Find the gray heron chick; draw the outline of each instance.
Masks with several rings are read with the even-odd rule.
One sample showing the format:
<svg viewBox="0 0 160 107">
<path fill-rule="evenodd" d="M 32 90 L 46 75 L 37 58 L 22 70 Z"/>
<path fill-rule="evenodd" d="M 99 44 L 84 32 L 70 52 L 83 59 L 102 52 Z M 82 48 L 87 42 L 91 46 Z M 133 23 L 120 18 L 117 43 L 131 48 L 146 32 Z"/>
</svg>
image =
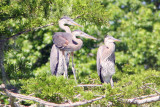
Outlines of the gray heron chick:
<svg viewBox="0 0 160 107">
<path fill-rule="evenodd" d="M 83 41 L 81 39 L 77 38 L 76 37 L 76 36 L 80 36 L 82 37 L 96 40 L 96 38 L 89 35 L 79 30 L 76 30 L 71 33 L 59 32 L 55 33 L 53 37 L 53 41 L 56 47 L 62 51 L 63 55 L 61 56 L 59 56 L 59 61 L 61 57 L 65 59 L 64 56 L 64 52 L 72 52 L 79 50 L 82 46 L 83 45 Z M 61 70 L 62 72 L 60 73 L 63 73 L 63 70 L 62 69 L 66 67 L 63 66 L 65 66 L 65 62 L 64 64 L 61 64 L 59 62 L 59 67 L 58 65 L 57 69 L 61 69 Z M 75 80 L 76 80 L 75 70 L 74 69 L 72 69 L 74 76 Z M 73 53 L 72 54 L 72 68 L 73 68 L 74 64 L 73 66 Z M 56 73 L 55 71 L 54 74 Z M 62 61 L 60 62 L 62 63 Z M 55 63 L 57 63 L 56 61 Z"/>
<path fill-rule="evenodd" d="M 113 85 L 112 75 L 115 74 L 115 43 L 113 43 L 117 41 L 121 42 L 120 41 L 119 39 L 116 39 L 111 36 L 107 36 L 104 41 L 104 45 L 103 45 L 98 48 L 97 55 L 97 70 L 98 76 L 99 76 L 102 83 L 110 83 L 111 85 L 112 88 L 114 84 Z"/>
<path fill-rule="evenodd" d="M 58 68 L 58 65 L 59 59 L 62 60 L 62 58 L 60 59 L 59 55 L 62 54 L 59 50 L 55 45 L 53 45 L 51 50 L 50 57 L 50 68 L 52 75 L 55 75 L 59 72 L 57 68 Z M 66 23 L 68 25 L 74 25 L 82 27 L 82 26 L 75 22 L 70 18 L 66 16 L 62 17 L 59 21 L 59 27 L 64 30 L 66 31 L 64 32 L 71 33 L 71 31 L 69 27 L 67 25 L 66 27 Z M 66 60 L 68 66 L 69 63 L 69 57 L 68 53 L 65 53 L 65 56 Z"/>
</svg>

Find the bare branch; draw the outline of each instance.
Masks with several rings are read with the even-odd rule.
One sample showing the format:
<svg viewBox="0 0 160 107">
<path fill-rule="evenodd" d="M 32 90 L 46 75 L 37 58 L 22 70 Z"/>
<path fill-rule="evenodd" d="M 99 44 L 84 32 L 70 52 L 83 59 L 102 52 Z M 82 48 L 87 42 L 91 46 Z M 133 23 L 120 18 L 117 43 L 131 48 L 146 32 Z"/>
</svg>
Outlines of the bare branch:
<svg viewBox="0 0 160 107">
<path fill-rule="evenodd" d="M 160 95 L 160 92 L 159 92 L 156 90 L 148 86 L 143 86 L 146 87 L 154 91 L 158 94 Z"/>
<path fill-rule="evenodd" d="M 151 102 L 160 101 L 160 96 L 154 96 L 152 97 L 146 98 L 146 97 L 143 99 L 131 98 L 133 99 L 122 99 L 119 101 L 121 101 L 125 103 L 138 104 L 150 103 Z M 148 97 L 148 96 L 147 95 L 147 97 Z"/>
<path fill-rule="evenodd" d="M 7 95 L 5 93 L 1 92 L 0 93 L 2 95 Z"/>
<path fill-rule="evenodd" d="M 16 37 L 20 35 L 28 32 L 37 30 L 41 28 L 47 27 L 53 25 L 54 25 L 54 23 L 50 23 L 52 24 L 49 24 L 42 26 L 34 28 L 33 28 L 23 31 L 11 36 L 12 37 L 6 38 L 9 39 Z"/>
<path fill-rule="evenodd" d="M 152 95 L 147 95 L 134 98 L 135 99 L 142 99 L 146 98 L 153 97 L 157 96 L 157 94 L 150 94 Z"/>
</svg>

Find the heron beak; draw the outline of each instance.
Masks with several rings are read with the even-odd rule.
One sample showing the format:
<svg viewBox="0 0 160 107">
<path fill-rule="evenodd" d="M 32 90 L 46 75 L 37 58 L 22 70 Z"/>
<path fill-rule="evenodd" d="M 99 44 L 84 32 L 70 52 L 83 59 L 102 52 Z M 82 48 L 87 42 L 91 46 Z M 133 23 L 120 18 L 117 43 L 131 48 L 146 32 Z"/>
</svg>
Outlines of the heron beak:
<svg viewBox="0 0 160 107">
<path fill-rule="evenodd" d="M 121 42 L 121 40 L 117 39 L 114 38 L 113 41 L 116 42 Z"/>
<path fill-rule="evenodd" d="M 84 37 L 87 38 L 95 40 L 96 40 L 98 39 L 94 37 L 87 34 L 85 34 Z"/>
<path fill-rule="evenodd" d="M 72 24 L 79 27 L 84 27 L 82 26 L 77 23 L 73 21 L 71 21 Z"/>
</svg>

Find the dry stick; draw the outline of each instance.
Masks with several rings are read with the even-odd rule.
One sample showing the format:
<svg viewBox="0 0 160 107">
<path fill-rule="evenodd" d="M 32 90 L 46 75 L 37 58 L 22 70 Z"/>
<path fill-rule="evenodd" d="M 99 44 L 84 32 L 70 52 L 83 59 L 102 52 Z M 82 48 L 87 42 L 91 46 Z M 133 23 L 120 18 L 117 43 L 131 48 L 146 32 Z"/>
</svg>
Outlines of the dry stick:
<svg viewBox="0 0 160 107">
<path fill-rule="evenodd" d="M 136 97 L 136 98 L 132 98 L 132 99 L 121 99 L 121 101 L 126 103 L 131 103 L 131 104 L 144 104 L 144 103 L 150 103 L 150 102 L 160 101 L 160 93 L 158 91 L 148 86 L 143 86 L 143 87 L 146 87 L 156 92 L 157 94 L 152 94 L 152 95 L 146 95 L 146 96 Z M 158 95 L 157 95 L 158 94 Z"/>
<path fill-rule="evenodd" d="M 2 95 L 7 95 L 5 93 L 1 92 L 0 93 Z M 1 106 L 0 105 L 0 107 L 1 107 Z"/>
<path fill-rule="evenodd" d="M 133 98 L 135 99 L 121 99 L 121 101 L 125 103 L 138 104 L 150 103 L 151 102 L 160 101 L 160 96 L 156 96 L 152 97 L 139 100 L 141 99 L 139 99 Z"/>
<path fill-rule="evenodd" d="M 37 30 L 41 28 L 47 27 L 55 24 L 53 23 L 52 23 L 42 26 L 34 28 L 33 28 L 23 31 L 11 36 L 12 37 L 10 37 L 6 39 L 10 39 L 20 35 L 24 33 L 27 33 L 28 32 Z"/>
<path fill-rule="evenodd" d="M 160 95 L 160 92 L 159 92 L 156 90 L 148 86 L 143 86 L 146 87 L 154 91 L 158 94 Z"/>
<path fill-rule="evenodd" d="M 80 102 L 76 102 L 71 104 L 67 103 L 63 104 L 58 104 L 45 101 L 39 98 L 34 97 L 30 96 L 28 96 L 24 95 L 11 92 L 9 90 L 5 89 L 5 85 L 3 83 L 1 86 L 0 84 L 1 88 L 2 89 L 3 89 L 7 95 L 7 96 L 11 97 L 15 97 L 20 99 L 31 100 L 39 103 L 44 105 L 53 106 L 78 106 L 83 105 L 89 103 L 91 103 L 95 101 L 100 100 L 106 97 L 105 95 L 97 98 L 86 101 Z"/>
<path fill-rule="evenodd" d="M 101 86 L 103 85 L 99 85 L 89 84 L 83 84 L 85 85 L 81 84 L 81 85 L 74 86 L 77 87 L 92 87 Z"/>
<path fill-rule="evenodd" d="M 142 99 L 150 97 L 154 97 L 158 95 L 156 94 L 152 94 L 150 95 L 142 96 L 134 98 L 132 99 Z"/>
</svg>

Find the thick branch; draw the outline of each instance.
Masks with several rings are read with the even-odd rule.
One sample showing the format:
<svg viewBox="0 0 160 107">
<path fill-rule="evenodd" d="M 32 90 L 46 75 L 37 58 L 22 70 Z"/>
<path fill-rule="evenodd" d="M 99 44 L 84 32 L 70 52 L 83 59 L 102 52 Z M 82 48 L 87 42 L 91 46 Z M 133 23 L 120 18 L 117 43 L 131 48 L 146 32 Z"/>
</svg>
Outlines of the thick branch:
<svg viewBox="0 0 160 107">
<path fill-rule="evenodd" d="M 152 96 L 152 97 L 141 99 L 134 98 L 130 99 L 121 99 L 121 101 L 125 103 L 138 104 L 150 103 L 151 102 L 160 101 L 160 96 Z"/>
<path fill-rule="evenodd" d="M 37 30 L 41 28 L 47 27 L 53 25 L 54 25 L 54 23 L 50 23 L 52 24 L 48 24 L 40 27 L 33 28 L 23 31 L 11 36 L 12 37 L 6 38 L 9 39 L 16 37 L 20 35 L 28 32 Z"/>
<path fill-rule="evenodd" d="M 65 106 L 63 107 L 72 106 L 77 106 L 84 105 L 88 103 L 91 103 L 95 101 L 100 100 L 106 97 L 104 96 L 106 95 L 97 98 L 86 101 L 72 103 L 72 104 L 67 103 L 65 104 L 58 104 L 45 101 L 39 98 L 34 97 L 30 96 L 28 96 L 24 95 L 11 92 L 9 90 L 5 89 L 5 86 L 4 85 L 0 85 L 1 87 L 1 89 L 3 89 L 9 98 L 10 97 L 15 97 L 21 99 L 27 100 L 31 100 L 39 103 L 44 105 L 53 106 Z"/>
</svg>

